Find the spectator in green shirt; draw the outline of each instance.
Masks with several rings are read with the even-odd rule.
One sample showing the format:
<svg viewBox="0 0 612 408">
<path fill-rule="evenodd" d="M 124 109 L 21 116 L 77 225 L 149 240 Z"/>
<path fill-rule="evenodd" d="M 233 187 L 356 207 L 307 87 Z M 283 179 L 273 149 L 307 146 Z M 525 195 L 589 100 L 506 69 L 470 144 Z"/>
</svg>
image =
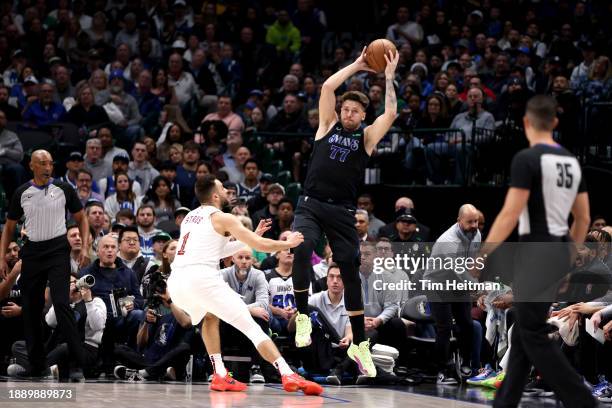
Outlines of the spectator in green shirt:
<svg viewBox="0 0 612 408">
<path fill-rule="evenodd" d="M 279 11 L 277 21 L 267 29 L 266 42 L 276 47 L 276 50 L 280 52 L 289 51 L 296 54 L 300 49 L 301 43 L 301 35 L 299 30 L 294 26 L 290 20 L 289 13 L 285 10 Z"/>
</svg>

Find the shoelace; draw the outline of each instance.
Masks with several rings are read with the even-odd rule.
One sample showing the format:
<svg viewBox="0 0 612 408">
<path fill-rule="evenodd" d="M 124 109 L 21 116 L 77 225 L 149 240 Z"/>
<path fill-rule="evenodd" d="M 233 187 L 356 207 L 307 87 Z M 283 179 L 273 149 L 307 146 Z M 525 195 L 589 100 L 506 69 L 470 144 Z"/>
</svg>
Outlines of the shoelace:
<svg viewBox="0 0 612 408">
<path fill-rule="evenodd" d="M 302 315 L 298 316 L 297 321 L 300 324 L 297 324 L 297 335 L 300 336 L 307 335 L 308 333 L 308 329 L 307 322 L 306 322 L 308 318 L 306 315 Z"/>
</svg>

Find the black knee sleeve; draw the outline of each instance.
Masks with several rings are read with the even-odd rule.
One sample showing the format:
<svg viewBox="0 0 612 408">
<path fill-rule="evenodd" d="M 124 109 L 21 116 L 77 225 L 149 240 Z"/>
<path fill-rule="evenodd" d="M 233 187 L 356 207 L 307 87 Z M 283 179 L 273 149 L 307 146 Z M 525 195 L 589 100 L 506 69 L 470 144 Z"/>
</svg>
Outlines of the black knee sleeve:
<svg viewBox="0 0 612 408">
<path fill-rule="evenodd" d="M 363 310 L 363 301 L 361 291 L 361 283 L 359 275 L 359 258 L 356 258 L 352 261 L 338 261 L 338 263 L 344 286 L 344 298 L 345 306 L 347 311 L 354 311 Z"/>
</svg>

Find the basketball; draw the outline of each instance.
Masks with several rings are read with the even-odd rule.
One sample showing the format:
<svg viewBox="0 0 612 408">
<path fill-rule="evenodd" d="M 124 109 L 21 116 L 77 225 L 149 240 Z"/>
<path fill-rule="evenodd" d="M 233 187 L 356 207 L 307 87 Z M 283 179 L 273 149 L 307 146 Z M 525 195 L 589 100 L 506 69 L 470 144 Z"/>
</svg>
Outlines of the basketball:
<svg viewBox="0 0 612 408">
<path fill-rule="evenodd" d="M 384 56 L 389 50 L 393 51 L 394 56 L 397 51 L 395 45 L 390 41 L 386 39 L 377 39 L 369 44 L 366 50 L 366 61 L 369 67 L 376 71 L 377 73 L 385 71 L 386 66 L 386 62 Z"/>
</svg>

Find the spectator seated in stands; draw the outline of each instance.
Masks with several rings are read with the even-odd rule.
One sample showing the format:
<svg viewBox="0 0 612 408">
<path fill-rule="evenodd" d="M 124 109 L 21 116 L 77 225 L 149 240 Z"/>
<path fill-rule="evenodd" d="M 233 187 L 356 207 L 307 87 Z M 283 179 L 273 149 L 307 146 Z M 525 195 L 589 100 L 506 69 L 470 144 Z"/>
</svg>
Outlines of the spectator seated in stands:
<svg viewBox="0 0 612 408">
<path fill-rule="evenodd" d="M 344 303 L 344 288 L 338 265 L 332 262 L 328 266 L 326 281 L 327 290 L 313 294 L 308 299 L 310 315 L 313 325 L 312 344 L 308 350 L 301 354 L 305 369 L 312 372 L 325 372 L 333 370 L 327 379 L 329 383 L 340 385 L 344 370 L 348 368 L 354 375 L 357 371 L 356 367 L 350 363 L 346 354 L 346 350 L 352 341 L 352 332 L 350 323 Z M 289 326 L 290 331 L 295 331 L 295 316 L 292 316 Z M 332 344 L 338 347 L 333 349 Z"/>
<path fill-rule="evenodd" d="M 12 193 L 22 184 L 27 180 L 27 174 L 21 163 L 24 154 L 22 145 L 16 133 L 6 129 L 7 119 L 5 112 L 0 109 L 0 170 L 2 174 L 0 181 L 2 182 L 8 197 L 12 196 Z"/>
<path fill-rule="evenodd" d="M 185 378 L 185 367 L 189 359 L 191 339 L 195 333 L 190 317 L 182 310 L 175 306 L 169 294 L 165 289 L 164 283 L 171 274 L 170 265 L 174 258 L 177 245 L 177 240 L 170 240 L 163 247 L 163 263 L 156 276 L 148 283 L 148 288 L 144 291 L 148 294 L 145 312 L 145 319 L 140 326 L 137 337 L 138 352 L 125 345 L 118 345 L 115 349 L 115 354 L 120 364 L 113 369 L 115 377 L 126 380 L 161 379 L 176 380 Z"/>
<path fill-rule="evenodd" d="M 35 100 L 30 100 L 24 108 L 23 117 L 24 124 L 34 128 L 43 128 L 65 120 L 66 111 L 63 105 L 53 101 L 53 94 L 55 90 L 55 86 L 50 83 L 43 83 L 40 87 L 40 92 L 39 97 Z"/>
<path fill-rule="evenodd" d="M 253 267 L 254 260 L 251 248 L 245 247 L 232 256 L 233 266 L 221 270 L 223 278 L 234 291 L 241 295 L 255 321 L 265 333 L 269 333 L 270 321 L 268 284 L 264 272 Z M 221 322 L 220 327 L 221 340 L 224 350 L 228 349 L 237 350 L 248 355 L 251 359 L 252 367 L 250 375 L 250 383 L 264 382 L 261 371 L 263 361 L 247 337 L 225 322 Z M 228 353 L 224 351 L 224 356 Z"/>
<path fill-rule="evenodd" d="M 97 105 L 104 107 L 108 114 L 111 109 L 114 114 L 109 116 L 112 122 L 117 126 L 120 131 L 118 135 L 118 144 L 125 148 L 129 148 L 142 134 L 142 129 L 140 125 L 142 118 L 138 108 L 138 104 L 134 97 L 125 92 L 124 73 L 122 70 L 113 70 L 109 76 L 109 89 L 98 92 L 95 96 L 95 101 Z"/>
<path fill-rule="evenodd" d="M 444 141 L 437 141 L 426 146 L 425 151 L 428 179 L 435 183 L 440 183 L 446 180 L 442 170 L 442 159 L 454 159 L 455 163 L 453 176 L 449 179 L 456 184 L 464 184 L 465 178 L 469 173 L 465 168 L 470 164 L 471 148 L 490 139 L 491 135 L 479 136 L 474 134 L 473 130 L 477 128 L 492 132 L 495 130 L 495 120 L 492 114 L 483 109 L 484 92 L 479 88 L 471 88 L 468 92 L 468 111 L 455 116 L 450 126 L 453 129 L 462 129 L 463 134 L 448 135 Z"/>
<path fill-rule="evenodd" d="M 123 209 L 129 209 L 135 214 L 137 209 L 141 206 L 143 200 L 143 196 L 136 196 L 133 190 L 133 181 L 129 178 L 127 173 L 123 172 L 119 172 L 114 175 L 114 188 L 115 192 L 107 197 L 104 204 L 105 210 L 112 220 L 116 220 L 116 214 Z"/>
<path fill-rule="evenodd" d="M 105 304 L 99 297 L 94 297 L 90 288 L 84 287 L 77 287 L 77 277 L 70 276 L 70 298 L 71 308 L 74 312 L 79 333 L 82 338 L 81 351 L 84 374 L 92 375 L 97 362 L 101 342 L 107 318 L 107 312 Z M 46 324 L 54 330 L 46 346 L 48 351 L 47 360 L 51 374 L 57 373 L 60 380 L 66 380 L 70 377 L 75 378 L 83 377 L 83 373 L 70 373 L 71 365 L 77 358 L 69 354 L 68 345 L 62 341 L 62 334 L 57 327 L 58 323 L 54 308 L 52 305 L 45 317 Z M 28 374 L 30 368 L 27 349 L 25 341 L 18 341 L 13 345 L 12 352 L 17 362 L 8 367 L 7 372 L 8 376 L 16 376 Z"/>
<path fill-rule="evenodd" d="M 174 211 L 182 205 L 176 198 L 171 188 L 172 184 L 166 177 L 160 175 L 153 180 L 151 188 L 143 199 L 143 202 L 153 205 L 154 209 L 155 209 L 156 225 L 166 221 L 174 221 Z"/>
<path fill-rule="evenodd" d="M 271 314 L 269 322 L 270 328 L 274 333 L 288 335 L 287 326 L 290 319 L 296 313 L 292 274 L 294 255 L 287 250 L 276 252 L 275 256 L 278 261 L 278 265 L 272 269 L 264 271 L 269 287 L 269 307 Z"/>
<path fill-rule="evenodd" d="M 76 100 L 77 102 L 69 111 L 65 120 L 74 124 L 80 129 L 80 135 L 84 136 L 93 133 L 95 134 L 95 130 L 101 126 L 110 124 L 110 120 L 105 110 L 100 106 L 95 104 L 94 96 L 92 88 L 88 85 L 83 85 L 78 91 Z"/>
<path fill-rule="evenodd" d="M 230 96 L 226 95 L 222 95 L 218 97 L 217 104 L 217 111 L 209 114 L 205 116 L 202 122 L 203 123 L 207 121 L 215 121 L 219 120 L 223 121 L 230 131 L 232 130 L 236 130 L 240 132 L 244 131 L 245 126 L 241 117 L 232 111 L 232 100 Z"/>
<path fill-rule="evenodd" d="M 86 153 L 84 157 L 84 167 L 91 172 L 94 182 L 110 176 L 112 173 L 112 163 L 109 163 L 104 160 L 102 154 L 102 144 L 100 139 L 96 138 L 92 138 L 86 141 Z"/>
</svg>

